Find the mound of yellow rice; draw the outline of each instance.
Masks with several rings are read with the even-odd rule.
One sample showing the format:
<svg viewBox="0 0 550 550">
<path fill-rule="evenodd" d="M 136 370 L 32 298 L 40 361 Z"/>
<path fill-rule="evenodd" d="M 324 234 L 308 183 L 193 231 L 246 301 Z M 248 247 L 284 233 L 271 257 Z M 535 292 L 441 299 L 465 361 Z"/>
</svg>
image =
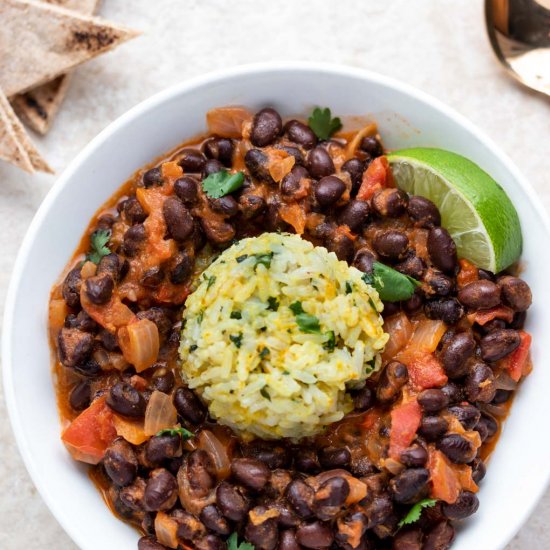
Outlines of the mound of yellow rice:
<svg viewBox="0 0 550 550">
<path fill-rule="evenodd" d="M 225 251 L 203 272 L 198 288 L 187 298 L 180 351 L 184 379 L 207 403 L 212 416 L 247 439 L 258 437 L 269 439 L 288 437 L 294 439 L 314 435 L 327 425 L 339 420 L 353 408 L 345 387 L 360 386 L 369 375 L 380 366 L 379 354 L 388 339 L 382 328 L 381 305 L 377 292 L 362 280 L 362 273 L 323 248 L 317 247 L 295 235 L 267 233 L 258 237 L 243 239 Z"/>
</svg>

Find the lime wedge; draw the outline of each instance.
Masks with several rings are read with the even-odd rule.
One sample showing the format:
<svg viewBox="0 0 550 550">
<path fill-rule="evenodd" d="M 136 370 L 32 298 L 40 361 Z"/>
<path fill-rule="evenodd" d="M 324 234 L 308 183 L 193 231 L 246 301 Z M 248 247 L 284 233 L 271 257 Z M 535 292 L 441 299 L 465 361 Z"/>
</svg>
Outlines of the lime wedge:
<svg viewBox="0 0 550 550">
<path fill-rule="evenodd" d="M 520 257 L 522 246 L 522 235 L 518 215 L 510 199 L 500 185 L 476 164 L 458 154 L 435 148 L 412 148 L 395 151 L 388 156 L 397 186 L 410 194 L 419 195 L 429 199 L 438 207 L 442 218 L 442 226 L 446 228 L 455 240 L 459 257 L 470 260 L 478 266 L 496 273 L 509 266 Z"/>
</svg>

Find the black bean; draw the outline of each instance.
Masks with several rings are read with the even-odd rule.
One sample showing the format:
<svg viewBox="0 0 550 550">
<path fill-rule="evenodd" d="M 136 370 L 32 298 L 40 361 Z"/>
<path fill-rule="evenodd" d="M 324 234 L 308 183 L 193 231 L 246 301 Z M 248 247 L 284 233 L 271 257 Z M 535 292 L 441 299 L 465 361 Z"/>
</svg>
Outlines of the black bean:
<svg viewBox="0 0 550 550">
<path fill-rule="evenodd" d="M 506 328 L 506 321 L 499 319 L 494 319 L 489 321 L 483 325 L 478 327 L 479 332 L 483 335 L 486 335 L 498 330 Z"/>
<path fill-rule="evenodd" d="M 252 176 L 258 180 L 273 184 L 274 182 L 269 172 L 268 165 L 268 156 L 259 149 L 250 149 L 245 155 L 244 159 L 246 167 Z"/>
<path fill-rule="evenodd" d="M 364 247 L 357 250 L 353 260 L 353 266 L 365 273 L 372 273 L 373 264 L 376 259 L 375 255 L 369 248 Z"/>
<path fill-rule="evenodd" d="M 135 224 L 128 229 L 125 233 L 123 238 L 123 242 L 122 251 L 125 255 L 129 257 L 133 257 L 137 254 L 139 250 L 141 245 L 146 238 L 145 227 L 141 224 Z"/>
<path fill-rule="evenodd" d="M 279 533 L 278 532 L 277 523 L 274 518 L 270 518 L 258 523 L 249 520 L 246 525 L 244 535 L 246 540 L 250 542 L 256 550 L 274 550 L 277 546 Z M 251 509 L 251 514 L 255 512 L 258 514 L 264 513 L 267 509 L 263 506 L 259 506 L 252 510 Z"/>
<path fill-rule="evenodd" d="M 81 276 L 81 271 L 80 267 L 74 267 L 67 275 L 63 283 L 62 290 L 62 295 L 67 305 L 72 308 L 78 308 L 80 305 L 80 290 L 82 281 Z"/>
<path fill-rule="evenodd" d="M 509 324 L 510 328 L 517 329 L 515 330 L 520 330 L 524 328 L 527 316 L 527 312 L 525 311 L 515 312 L 514 314 L 512 322 Z"/>
<path fill-rule="evenodd" d="M 205 142 L 203 148 L 205 154 L 207 158 L 219 160 L 225 167 L 232 167 L 233 153 L 234 147 L 231 139 L 214 137 Z"/>
<path fill-rule="evenodd" d="M 481 413 L 481 417 L 479 422 L 483 422 L 487 428 L 487 433 L 488 431 L 487 437 L 490 438 L 494 436 L 497 432 L 499 427 L 497 420 L 490 415 L 486 413 Z"/>
<path fill-rule="evenodd" d="M 140 280 L 140 284 L 145 287 L 150 288 L 155 288 L 159 286 L 163 282 L 165 275 L 164 271 L 160 266 L 155 266 L 145 271 L 142 276 Z"/>
<path fill-rule="evenodd" d="M 332 205 L 338 201 L 346 189 L 344 182 L 336 176 L 326 176 L 321 178 L 315 187 L 314 193 L 316 199 L 321 206 L 327 207 Z"/>
<path fill-rule="evenodd" d="M 447 550 L 451 545 L 455 536 L 455 531 L 452 525 L 448 522 L 442 521 L 435 526 L 426 536 L 422 550 Z"/>
<path fill-rule="evenodd" d="M 294 157 L 295 162 L 295 166 L 302 166 L 306 163 L 303 155 L 299 148 L 285 145 L 275 145 L 275 149 L 281 150 L 286 152 L 290 156 Z"/>
<path fill-rule="evenodd" d="M 273 108 L 265 108 L 256 113 L 253 120 L 250 139 L 253 145 L 260 147 L 264 147 L 273 143 L 282 132 L 282 121 L 280 115 Z"/>
<path fill-rule="evenodd" d="M 404 311 L 410 315 L 414 314 L 422 308 L 423 304 L 423 297 L 419 291 L 415 291 L 415 293 L 408 299 L 402 303 L 402 307 Z"/>
<path fill-rule="evenodd" d="M 153 322 L 157 326 L 158 330 L 161 335 L 165 335 L 169 332 L 172 327 L 172 322 L 169 317 L 166 310 L 160 307 L 152 307 L 146 310 L 139 311 L 135 316 L 139 319 L 147 319 Z"/>
<path fill-rule="evenodd" d="M 199 424 L 206 418 L 206 411 L 204 406 L 198 397 L 190 390 L 184 387 L 180 387 L 176 391 L 173 398 L 174 405 L 179 415 L 184 419 L 194 424 Z"/>
<path fill-rule="evenodd" d="M 358 390 L 351 392 L 352 397 L 355 409 L 362 411 L 366 410 L 371 407 L 374 401 L 374 393 L 372 389 L 366 386 Z"/>
<path fill-rule="evenodd" d="M 403 215 L 406 210 L 408 202 L 408 197 L 405 192 L 395 188 L 388 188 L 377 191 L 372 198 L 372 208 L 377 215 L 384 217 L 397 218 Z"/>
<path fill-rule="evenodd" d="M 438 441 L 437 446 L 451 461 L 459 464 L 471 462 L 475 457 L 476 451 L 471 442 L 460 434 L 453 433 L 444 436 Z"/>
<path fill-rule="evenodd" d="M 290 483 L 286 489 L 285 495 L 289 503 L 299 516 L 305 519 L 312 517 L 314 514 L 313 510 L 314 506 L 314 492 L 312 488 L 300 479 L 296 479 Z"/>
<path fill-rule="evenodd" d="M 90 301 L 99 305 L 104 304 L 110 300 L 114 289 L 114 282 L 112 276 L 106 273 L 101 273 L 103 274 L 92 276 L 85 280 L 85 292 Z"/>
<path fill-rule="evenodd" d="M 215 159 L 208 159 L 205 163 L 203 168 L 201 174 L 204 179 L 213 174 L 220 172 L 224 170 L 224 165 L 219 161 Z"/>
<path fill-rule="evenodd" d="M 390 482 L 390 487 L 392 491 L 394 500 L 399 503 L 403 504 L 407 504 L 413 501 L 417 500 L 418 496 L 424 491 L 429 481 L 430 476 L 428 470 L 424 468 L 408 468 L 393 478 Z"/>
<path fill-rule="evenodd" d="M 180 509 L 178 508 L 171 513 L 171 517 L 177 522 L 177 528 L 176 535 L 178 539 L 194 542 L 202 541 L 206 534 L 206 530 L 203 524 L 194 516 L 185 510 Z"/>
<path fill-rule="evenodd" d="M 472 430 L 479 420 L 480 418 L 480 412 L 478 408 L 470 404 L 465 403 L 461 404 L 452 406 L 448 409 L 450 413 L 457 417 L 460 422 L 465 430 Z"/>
<path fill-rule="evenodd" d="M 351 455 L 348 449 L 344 447 L 325 447 L 319 450 L 319 459 L 322 466 L 327 469 L 336 468 L 345 468 L 349 467 L 351 460 Z"/>
<path fill-rule="evenodd" d="M 85 409 L 89 406 L 91 398 L 91 394 L 89 382 L 86 380 L 82 380 L 72 389 L 69 398 L 69 403 L 72 408 L 77 411 L 81 411 Z"/>
<path fill-rule="evenodd" d="M 262 491 L 270 479 L 270 470 L 264 463 L 256 459 L 250 458 L 240 458 L 232 460 L 231 469 L 233 476 L 238 483 L 254 491 Z"/>
<path fill-rule="evenodd" d="M 144 536 L 139 539 L 138 544 L 138 550 L 165 550 L 165 547 L 159 543 L 151 536 Z"/>
<path fill-rule="evenodd" d="M 234 238 L 236 231 L 234 226 L 230 223 L 226 221 L 206 218 L 201 218 L 201 226 L 208 240 L 214 244 L 223 244 L 229 242 Z"/>
<path fill-rule="evenodd" d="M 325 148 L 321 146 L 317 146 L 308 153 L 307 160 L 307 167 L 309 172 L 313 177 L 318 179 L 333 174 L 335 170 L 335 166 L 331 157 Z"/>
<path fill-rule="evenodd" d="M 477 458 L 471 463 L 472 473 L 472 478 L 477 485 L 482 481 L 485 476 L 486 472 L 486 467 L 484 463 L 481 459 Z"/>
<path fill-rule="evenodd" d="M 284 176 L 281 182 L 281 193 L 286 197 L 293 197 L 295 193 L 299 191 L 301 187 L 300 183 L 302 179 L 310 177 L 306 169 L 302 166 L 294 166 L 288 174 Z"/>
<path fill-rule="evenodd" d="M 221 538 L 213 534 L 209 534 L 204 537 L 194 540 L 194 550 L 226 550 L 227 544 Z"/>
<path fill-rule="evenodd" d="M 83 362 L 73 367 L 76 372 L 81 375 L 90 378 L 94 378 L 99 375 L 103 372 L 100 366 L 96 361 L 90 358 Z"/>
<path fill-rule="evenodd" d="M 178 497 L 178 486 L 175 477 L 167 470 L 163 468 L 159 468 L 152 471 L 146 485 L 144 496 L 144 502 L 146 510 L 153 511 L 168 510 L 174 505 Z"/>
<path fill-rule="evenodd" d="M 506 276 L 499 278 L 498 283 L 502 293 L 503 302 L 514 310 L 520 312 L 527 310 L 531 304 L 532 300 L 532 295 L 531 290 L 527 283 L 520 278 L 509 276 Z"/>
<path fill-rule="evenodd" d="M 392 550 L 421 550 L 423 547 L 422 543 L 423 537 L 422 531 L 418 528 L 407 528 L 397 532 L 394 538 L 392 546 Z"/>
<path fill-rule="evenodd" d="M 304 448 L 300 448 L 295 454 L 294 461 L 294 467 L 299 471 L 311 474 L 314 474 L 319 472 L 321 468 L 317 454 L 313 449 Z"/>
<path fill-rule="evenodd" d="M 152 464 L 159 465 L 162 461 L 174 458 L 180 452 L 180 435 L 157 435 L 150 438 L 144 446 L 145 459 Z"/>
<path fill-rule="evenodd" d="M 79 315 L 70 314 L 65 318 L 64 325 L 67 328 L 75 328 L 85 332 L 95 333 L 98 326 L 96 322 L 82 309 L 78 314 Z"/>
<path fill-rule="evenodd" d="M 498 329 L 483 337 L 480 342 L 481 356 L 483 360 L 491 362 L 499 360 L 508 355 L 520 345 L 521 341 L 520 335 L 516 330 L 510 329 Z"/>
<path fill-rule="evenodd" d="M 138 461 L 134 452 L 130 444 L 120 437 L 112 443 L 107 450 L 103 459 L 103 465 L 108 476 L 117 486 L 126 486 L 132 483 L 136 477 L 138 468 Z"/>
<path fill-rule="evenodd" d="M 96 231 L 99 230 L 106 230 L 111 229 L 115 221 L 115 217 L 111 214 L 110 213 L 106 213 L 99 216 L 95 229 Z"/>
<path fill-rule="evenodd" d="M 419 429 L 419 433 L 426 439 L 430 441 L 435 441 L 440 437 L 447 432 L 448 426 L 448 422 L 444 418 L 437 416 L 426 416 L 422 418 L 421 424 Z"/>
<path fill-rule="evenodd" d="M 408 203 L 407 210 L 410 217 L 414 220 L 422 227 L 426 227 L 439 226 L 441 223 L 441 217 L 439 212 L 434 203 L 424 197 L 418 196 L 411 196 Z"/>
<path fill-rule="evenodd" d="M 495 395 L 492 401 L 493 404 L 501 404 L 506 403 L 510 399 L 513 394 L 513 392 L 508 390 L 501 389 L 497 389 L 495 393 Z"/>
<path fill-rule="evenodd" d="M 401 390 L 408 380 L 408 371 L 405 365 L 397 361 L 392 361 L 386 365 L 380 377 L 376 392 L 378 400 L 384 403 L 389 403 L 397 399 L 401 392 Z"/>
<path fill-rule="evenodd" d="M 166 367 L 161 363 L 159 367 L 156 368 L 150 380 L 149 385 L 149 389 L 156 390 L 169 394 L 173 388 L 175 384 L 175 377 L 172 370 Z"/>
<path fill-rule="evenodd" d="M 330 252 L 334 252 L 338 258 L 340 260 L 349 262 L 353 255 L 354 249 L 353 240 L 343 232 L 335 231 L 329 237 L 326 243 L 326 247 Z"/>
<path fill-rule="evenodd" d="M 129 384 L 124 382 L 117 382 L 110 390 L 106 401 L 109 406 L 116 412 L 123 415 L 131 417 L 143 417 L 145 413 L 146 405 L 145 399 L 141 393 Z"/>
<path fill-rule="evenodd" d="M 193 267 L 193 260 L 186 251 L 181 252 L 175 257 L 174 262 L 170 271 L 169 274 L 170 281 L 174 284 L 181 284 L 185 282 L 189 278 L 192 273 Z"/>
<path fill-rule="evenodd" d="M 366 550 L 363 537 L 368 527 L 369 520 L 368 519 L 363 511 L 352 511 L 342 517 L 338 518 L 337 525 L 337 530 L 335 538 L 338 548 L 349 549 L 357 549 Z"/>
<path fill-rule="evenodd" d="M 217 487 L 216 494 L 216 498 L 217 504 L 223 516 L 232 521 L 243 521 L 245 518 L 248 511 L 248 503 L 236 487 L 225 481 L 224 481 Z"/>
<path fill-rule="evenodd" d="M 278 550 L 300 550 L 300 546 L 297 541 L 295 531 L 291 529 L 280 532 L 279 541 L 279 545 Z"/>
<path fill-rule="evenodd" d="M 124 487 L 120 491 L 119 498 L 123 505 L 133 511 L 142 512 L 145 510 L 144 495 L 146 484 L 145 480 L 141 477 L 137 477 L 132 484 Z"/>
<path fill-rule="evenodd" d="M 194 227 L 193 217 L 189 211 L 178 197 L 174 196 L 170 196 L 165 201 L 163 205 L 163 213 L 168 231 L 173 238 L 178 241 L 185 241 L 191 234 Z"/>
<path fill-rule="evenodd" d="M 450 404 L 456 403 L 463 400 L 463 391 L 461 386 L 452 382 L 449 382 L 440 388 L 442 392 L 446 395 L 448 399 Z"/>
<path fill-rule="evenodd" d="M 174 186 L 174 193 L 185 205 L 190 206 L 195 204 L 197 200 L 198 196 L 198 189 L 199 183 L 194 177 L 190 176 L 183 176 L 175 181 Z"/>
<path fill-rule="evenodd" d="M 412 445 L 401 452 L 400 457 L 400 462 L 408 467 L 421 467 L 425 465 L 428 458 L 428 454 L 425 448 L 417 444 Z"/>
<path fill-rule="evenodd" d="M 456 245 L 447 230 L 441 227 L 435 227 L 429 230 L 427 245 L 429 256 L 434 265 L 445 273 L 454 274 L 457 266 L 457 260 Z"/>
<path fill-rule="evenodd" d="M 309 126 L 297 120 L 291 120 L 285 124 L 284 130 L 290 141 L 302 146 L 306 149 L 310 149 L 317 144 L 317 138 L 315 134 Z"/>
<path fill-rule="evenodd" d="M 452 291 L 454 287 L 453 280 L 439 271 L 432 268 L 428 268 L 424 275 L 424 280 L 433 292 L 435 294 L 439 296 L 448 296 Z"/>
<path fill-rule="evenodd" d="M 342 209 L 339 215 L 339 223 L 343 225 L 347 225 L 352 232 L 359 234 L 369 219 L 370 209 L 368 203 L 364 201 L 352 200 Z"/>
<path fill-rule="evenodd" d="M 91 334 L 72 328 L 62 328 L 58 334 L 57 343 L 59 358 L 63 365 L 69 367 L 73 367 L 84 363 L 91 353 L 93 348 L 93 338 Z"/>
<path fill-rule="evenodd" d="M 376 471 L 375 467 L 366 455 L 361 456 L 355 455 L 352 459 L 350 470 L 356 477 L 363 477 L 371 474 Z"/>
<path fill-rule="evenodd" d="M 447 518 L 454 521 L 461 520 L 474 514 L 477 510 L 479 506 L 479 501 L 475 494 L 469 491 L 461 491 L 457 499 L 453 504 L 443 503 L 442 510 Z"/>
<path fill-rule="evenodd" d="M 446 344 L 441 352 L 440 357 L 447 376 L 451 378 L 458 378 L 464 376 L 468 369 L 466 361 L 471 357 L 475 349 L 476 345 L 471 332 L 459 332 L 454 335 Z"/>
<path fill-rule="evenodd" d="M 182 156 L 178 159 L 178 163 L 184 171 L 186 173 L 200 173 L 202 170 L 206 161 L 204 155 L 200 151 L 191 148 L 187 148 L 182 150 L 180 154 Z"/>
<path fill-rule="evenodd" d="M 350 176 L 352 183 L 352 190 L 351 192 L 353 196 L 357 193 L 360 187 L 362 180 L 363 172 L 365 168 L 365 164 L 361 160 L 357 158 L 352 158 L 344 163 L 341 168 L 342 171 L 347 172 Z"/>
<path fill-rule="evenodd" d="M 423 410 L 429 413 L 437 412 L 446 407 L 449 402 L 448 398 L 444 392 L 439 389 L 433 388 L 422 390 L 418 395 L 417 400 Z"/>
<path fill-rule="evenodd" d="M 209 203 L 213 211 L 217 212 L 221 214 L 225 217 L 231 217 L 237 214 L 239 210 L 238 202 L 231 195 L 227 195 L 216 199 L 210 199 Z"/>
<path fill-rule="evenodd" d="M 259 442 L 254 442 L 245 448 L 243 452 L 246 456 L 250 456 L 259 460 L 267 465 L 272 470 L 280 468 L 285 468 L 289 466 L 291 461 L 291 458 L 287 447 L 280 445 L 275 445 L 271 443 L 266 443 L 257 441 Z"/>
<path fill-rule="evenodd" d="M 378 254 L 384 258 L 391 260 L 398 260 L 403 258 L 407 250 L 409 240 L 405 234 L 398 230 L 387 230 L 376 235 L 373 241 L 373 247 Z"/>
<path fill-rule="evenodd" d="M 190 486 L 194 493 L 198 498 L 205 497 L 215 485 L 216 481 L 214 463 L 209 453 L 201 449 L 197 449 L 189 454 L 185 466 L 185 470 Z"/>
<path fill-rule="evenodd" d="M 145 172 L 142 177 L 143 186 L 147 188 L 155 186 L 161 186 L 164 182 L 162 174 L 162 171 L 160 167 L 155 167 Z"/>
<path fill-rule="evenodd" d="M 244 219 L 249 220 L 254 218 L 260 215 L 264 212 L 266 207 L 266 203 L 264 199 L 260 196 L 252 193 L 243 193 L 239 198 L 239 208 Z"/>
<path fill-rule="evenodd" d="M 299 544 L 306 548 L 321 550 L 330 547 L 334 539 L 333 531 L 326 525 L 317 521 L 316 522 L 302 525 L 296 532 L 296 539 Z"/>
<path fill-rule="evenodd" d="M 426 269 L 426 265 L 422 259 L 417 256 L 413 253 L 409 253 L 405 259 L 401 262 L 395 265 L 394 268 L 398 271 L 405 274 L 410 276 L 416 279 L 421 279 Z"/>
<path fill-rule="evenodd" d="M 464 309 L 460 303 L 454 297 L 449 299 L 438 299 L 427 302 L 424 309 L 426 316 L 430 319 L 439 319 L 450 325 L 456 324 L 464 314 Z"/>
<path fill-rule="evenodd" d="M 496 306 L 500 303 L 500 288 L 493 282 L 485 280 L 478 280 L 468 284 L 459 290 L 458 295 L 459 302 L 472 309 L 477 309 L 490 308 Z"/>
<path fill-rule="evenodd" d="M 344 477 L 337 476 L 329 479 L 322 483 L 315 493 L 314 503 L 316 516 L 321 520 L 325 521 L 332 519 L 341 512 L 342 507 L 350 493 L 350 487 L 348 482 Z"/>
<path fill-rule="evenodd" d="M 491 402 L 494 397 L 496 390 L 495 378 L 492 370 L 489 366 L 482 362 L 477 362 L 471 367 L 470 371 L 465 380 L 465 390 L 469 401 L 478 401 L 486 403 Z"/>
<path fill-rule="evenodd" d="M 200 514 L 200 519 L 205 526 L 210 530 L 220 535 L 229 535 L 232 530 L 226 519 L 222 515 L 218 508 L 212 504 L 204 507 Z"/>
<path fill-rule="evenodd" d="M 105 273 L 110 275 L 116 283 L 123 279 L 127 272 L 129 267 L 127 260 L 122 259 L 117 253 L 111 253 L 102 257 L 97 267 L 96 275 L 100 275 Z"/>
<path fill-rule="evenodd" d="M 373 136 L 365 136 L 361 141 L 360 145 L 360 149 L 368 154 L 373 159 L 380 156 L 384 154 L 384 151 L 382 145 L 377 137 Z"/>
<path fill-rule="evenodd" d="M 117 206 L 117 208 L 122 215 L 123 219 L 131 225 L 137 223 L 141 223 L 147 218 L 147 214 L 136 197 L 135 196 L 131 196 L 126 199 L 120 202 Z"/>
</svg>

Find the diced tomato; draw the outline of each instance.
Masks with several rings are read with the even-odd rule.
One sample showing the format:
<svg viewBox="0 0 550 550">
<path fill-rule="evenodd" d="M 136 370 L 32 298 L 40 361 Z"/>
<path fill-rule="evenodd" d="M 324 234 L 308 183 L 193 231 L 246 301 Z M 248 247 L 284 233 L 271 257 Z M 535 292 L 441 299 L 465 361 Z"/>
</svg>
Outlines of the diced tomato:
<svg viewBox="0 0 550 550">
<path fill-rule="evenodd" d="M 113 294 L 110 300 L 104 304 L 96 304 L 91 301 L 85 291 L 85 285 L 82 285 L 80 293 L 81 303 L 83 308 L 90 317 L 107 330 L 114 333 L 120 327 L 125 326 L 133 320 L 135 315 L 121 300 L 116 291 Z"/>
<path fill-rule="evenodd" d="M 283 205 L 279 211 L 282 219 L 293 227 L 297 234 L 301 235 L 304 231 L 306 223 L 306 215 L 304 211 L 303 207 L 298 204 L 294 203 L 295 204 Z"/>
<path fill-rule="evenodd" d="M 475 313 L 474 320 L 477 324 L 482 326 L 491 321 L 495 319 L 500 319 L 510 323 L 513 318 L 513 310 L 505 306 L 497 306 L 492 308 L 479 311 Z"/>
<path fill-rule="evenodd" d="M 524 331 L 520 331 L 520 335 L 521 341 L 519 346 L 505 359 L 504 358 L 503 367 L 507 369 L 510 376 L 515 382 L 519 381 L 524 372 L 525 367 L 528 362 L 530 345 L 532 339 L 531 335 Z"/>
<path fill-rule="evenodd" d="M 106 403 L 106 397 L 104 396 L 97 399 L 74 420 L 64 432 L 61 437 L 62 440 L 74 459 L 91 464 L 96 464 L 100 462 L 104 455 L 107 448 L 117 436 L 113 421 L 113 413 Z"/>
<path fill-rule="evenodd" d="M 162 164 L 161 169 L 163 178 L 170 180 L 175 180 L 183 175 L 183 171 L 181 167 L 177 162 L 173 161 L 169 161 Z"/>
<path fill-rule="evenodd" d="M 419 352 L 414 355 L 407 363 L 409 378 L 415 390 L 420 391 L 429 388 L 440 387 L 447 383 L 448 379 L 441 364 L 432 354 Z"/>
<path fill-rule="evenodd" d="M 391 412 L 391 420 L 390 439 L 389 456 L 395 460 L 400 460 L 401 452 L 407 448 L 411 444 L 420 425 L 422 416 L 421 408 L 415 398 L 394 408 Z"/>
<path fill-rule="evenodd" d="M 392 177 L 387 156 L 381 156 L 372 161 L 363 175 L 362 182 L 357 195 L 358 200 L 366 201 L 372 198 L 375 192 L 387 186 L 389 181 L 392 181 Z"/>
<path fill-rule="evenodd" d="M 459 289 L 474 281 L 478 280 L 479 276 L 479 272 L 477 267 L 472 263 L 465 259 L 459 259 L 460 270 L 457 276 L 457 282 Z"/>
<path fill-rule="evenodd" d="M 430 474 L 430 479 L 432 484 L 431 497 L 437 499 L 442 500 L 447 503 L 452 504 L 457 500 L 461 487 L 457 476 L 451 465 L 443 453 L 438 450 L 430 450 L 429 454 L 428 467 Z"/>
<path fill-rule="evenodd" d="M 457 474 L 458 480 L 462 489 L 473 492 L 478 492 L 479 489 L 472 477 L 472 468 L 465 464 L 460 465 L 454 465 L 452 466 Z"/>
<path fill-rule="evenodd" d="M 144 424 L 143 420 L 129 420 L 115 414 L 113 416 L 113 423 L 118 436 L 122 437 L 131 444 L 138 445 L 142 444 L 150 438 L 144 431 Z"/>
</svg>

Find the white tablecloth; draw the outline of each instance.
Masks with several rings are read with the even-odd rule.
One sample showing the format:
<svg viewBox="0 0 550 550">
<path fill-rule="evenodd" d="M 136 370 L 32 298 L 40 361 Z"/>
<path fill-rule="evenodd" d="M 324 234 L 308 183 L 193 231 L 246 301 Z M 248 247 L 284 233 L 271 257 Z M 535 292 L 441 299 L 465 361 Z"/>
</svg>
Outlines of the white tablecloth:
<svg viewBox="0 0 550 550">
<path fill-rule="evenodd" d="M 58 174 L 102 128 L 135 104 L 170 85 L 211 70 L 244 63 L 271 60 L 309 60 L 333 62 L 371 69 L 406 81 L 448 103 L 478 125 L 510 155 L 531 182 L 546 208 L 550 208 L 548 145 L 550 138 L 550 101 L 523 89 L 505 75 L 492 56 L 484 29 L 482 0 L 276 0 L 104 0 L 100 15 L 143 31 L 142 36 L 78 69 L 63 107 L 49 134 L 35 142 Z M 75 546 L 52 517 L 34 487 L 20 459 L 6 416 L 3 394 L 0 396 L 0 472 L 0 548 L 7 550 L 28 548 L 72 550 Z M 14 259 L 31 218 L 54 181 L 56 176 L 27 175 L 0 161 L 0 309 L 3 305 Z M 550 549 L 550 492 L 511 544 L 507 550 Z"/>
</svg>

